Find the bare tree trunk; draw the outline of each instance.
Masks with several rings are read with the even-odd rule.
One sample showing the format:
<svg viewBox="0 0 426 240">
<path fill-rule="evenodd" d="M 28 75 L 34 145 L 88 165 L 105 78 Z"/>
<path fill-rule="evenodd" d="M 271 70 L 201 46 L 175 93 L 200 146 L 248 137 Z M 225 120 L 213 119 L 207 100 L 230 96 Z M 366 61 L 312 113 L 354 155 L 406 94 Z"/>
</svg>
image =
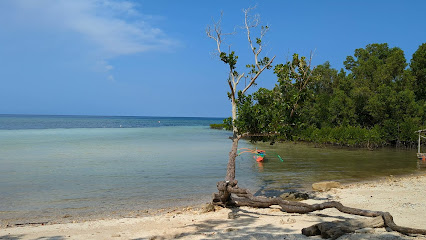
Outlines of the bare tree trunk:
<svg viewBox="0 0 426 240">
<path fill-rule="evenodd" d="M 217 49 L 217 53 L 222 61 L 229 66 L 229 73 L 227 81 L 230 89 L 229 96 L 232 106 L 232 125 L 233 129 L 232 144 L 227 167 L 227 172 L 225 178 L 225 182 L 219 182 L 218 185 L 219 195 L 218 199 L 224 199 L 227 201 L 221 203 L 226 204 L 229 200 L 230 194 L 227 194 L 227 185 L 236 186 L 235 175 L 235 160 L 237 156 L 238 142 L 241 137 L 241 134 L 234 122 L 237 120 L 237 106 L 236 102 L 237 98 L 237 87 L 240 81 L 245 75 L 244 73 L 238 73 L 235 68 L 238 56 L 234 56 L 234 52 L 227 54 L 221 50 L 223 36 L 230 35 L 222 32 L 221 25 L 221 17 L 219 20 L 206 28 L 206 32 L 207 36 L 216 42 Z M 270 59 L 266 57 L 260 61 L 259 58 L 263 48 L 262 39 L 269 30 L 268 26 L 261 26 L 260 36 L 256 37 L 255 46 L 252 40 L 251 30 L 259 27 L 260 21 L 259 16 L 249 14 L 249 12 L 255 8 L 249 8 L 244 10 L 243 9 L 245 20 L 244 22 L 249 44 L 254 56 L 254 60 L 253 69 L 252 69 L 249 77 L 250 81 L 241 92 L 242 96 L 252 86 L 263 71 L 270 68 L 275 56 Z M 225 192 L 221 192 L 220 188 Z"/>
<path fill-rule="evenodd" d="M 239 138 L 235 138 L 235 137 L 231 140 L 233 141 L 232 144 L 231 150 L 229 154 L 229 159 L 227 167 L 227 171 L 225 179 L 225 181 L 231 181 L 235 180 L 235 163 L 237 155 L 238 146 Z"/>
<path fill-rule="evenodd" d="M 235 121 L 237 116 L 237 112 L 235 99 L 236 98 L 232 97 L 232 119 L 233 131 L 231 151 L 229 153 L 229 158 L 227 166 L 227 173 L 226 171 L 225 181 L 221 181 L 217 183 L 218 193 L 213 193 L 213 202 L 224 206 L 228 206 L 231 202 L 231 194 L 228 190 L 228 186 L 237 187 L 237 182 L 235 179 L 236 174 L 235 167 L 235 163 L 237 155 L 239 139 L 237 127 L 235 125 Z"/>
</svg>

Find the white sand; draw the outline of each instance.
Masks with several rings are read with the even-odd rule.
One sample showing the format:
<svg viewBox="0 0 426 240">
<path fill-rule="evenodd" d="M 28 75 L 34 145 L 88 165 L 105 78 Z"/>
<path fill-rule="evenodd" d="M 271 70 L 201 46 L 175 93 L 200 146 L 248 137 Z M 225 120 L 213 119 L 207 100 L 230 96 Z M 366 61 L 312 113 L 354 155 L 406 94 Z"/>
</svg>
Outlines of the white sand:
<svg viewBox="0 0 426 240">
<path fill-rule="evenodd" d="M 195 208 L 191 208 L 176 210 L 156 216 L 90 221 L 86 222 L 5 228 L 0 229 L 0 239 L 48 239 L 52 240 L 69 239 L 206 239 L 319 239 L 321 237 L 306 237 L 301 234 L 301 229 L 323 221 L 341 220 L 348 218 L 357 218 L 357 216 L 348 215 L 333 209 L 328 209 L 308 214 L 290 214 L 282 212 L 278 208 L 260 209 L 243 207 L 232 209 L 219 209 L 214 212 L 203 213 Z M 388 179 L 374 182 L 348 185 L 341 189 L 334 189 L 328 192 L 318 194 L 318 199 L 304 201 L 308 203 L 317 203 L 329 200 L 337 200 L 347 206 L 371 210 L 389 211 L 394 217 L 395 223 L 404 226 L 416 228 L 426 228 L 426 174 L 422 175 L 399 178 L 388 177 Z M 394 232 L 388 232 L 383 228 L 376 229 L 365 229 L 357 233 L 344 236 L 338 239 L 426 239 L 424 236 L 411 237 Z M 228 213 L 235 212 L 239 217 L 233 219 L 228 219 Z"/>
</svg>

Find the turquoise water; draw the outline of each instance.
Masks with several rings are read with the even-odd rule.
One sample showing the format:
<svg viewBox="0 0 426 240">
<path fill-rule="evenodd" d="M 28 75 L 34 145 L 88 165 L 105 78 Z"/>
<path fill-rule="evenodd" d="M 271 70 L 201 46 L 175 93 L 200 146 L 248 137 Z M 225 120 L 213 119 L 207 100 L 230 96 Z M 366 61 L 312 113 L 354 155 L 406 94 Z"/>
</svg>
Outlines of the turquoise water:
<svg viewBox="0 0 426 240">
<path fill-rule="evenodd" d="M 30 219 L 44 219 L 49 220 L 66 216 L 81 216 L 102 215 L 173 206 L 182 206 L 207 202 L 211 199 L 211 194 L 216 191 L 216 183 L 224 178 L 230 147 L 229 132 L 209 129 L 209 123 L 219 123 L 222 119 L 192 118 L 122 117 L 46 116 L 20 116 L 0 115 L 0 180 L 0 220 L 4 222 L 22 221 Z M 237 158 L 237 177 L 242 187 L 247 187 L 253 191 L 273 189 L 303 188 L 316 181 L 325 180 L 338 180 L 344 182 L 356 181 L 391 175 L 417 173 L 415 150 L 403 150 L 385 149 L 374 151 L 327 148 L 315 148 L 309 145 L 288 143 L 271 145 L 258 142 L 255 146 L 240 140 L 240 147 L 255 147 L 266 150 L 265 163 L 259 164 L 248 153 Z M 283 158 L 283 162 L 278 159 L 278 154 Z"/>
<path fill-rule="evenodd" d="M 0 120 L 6 122 L 9 130 L 0 130 L 0 219 L 25 218 L 32 216 L 53 216 L 115 212 L 184 205 L 209 201 L 211 193 L 215 191 L 216 182 L 222 180 L 225 175 L 227 158 L 230 147 L 229 133 L 225 131 L 211 130 L 208 125 L 213 122 L 219 123 L 222 119 L 180 118 L 129 118 L 101 118 L 85 117 L 7 116 Z M 101 126 L 123 126 L 114 128 L 91 128 L 97 124 Z M 134 123 L 139 122 L 139 127 L 123 128 Z M 88 123 L 89 128 L 80 128 L 84 122 Z M 69 128 L 51 128 L 57 126 L 66 126 Z M 252 171 L 249 167 L 244 171 Z M 253 181 L 246 179 L 248 184 Z"/>
<path fill-rule="evenodd" d="M 154 127 L 177 126 L 207 126 L 212 123 L 221 123 L 223 119 L 215 118 L 178 117 L 148 117 L 126 116 L 86 116 L 38 115 L 12 115 L 0 114 L 0 129 L 8 130 L 19 129 L 44 129 L 67 128 L 139 128 Z"/>
</svg>

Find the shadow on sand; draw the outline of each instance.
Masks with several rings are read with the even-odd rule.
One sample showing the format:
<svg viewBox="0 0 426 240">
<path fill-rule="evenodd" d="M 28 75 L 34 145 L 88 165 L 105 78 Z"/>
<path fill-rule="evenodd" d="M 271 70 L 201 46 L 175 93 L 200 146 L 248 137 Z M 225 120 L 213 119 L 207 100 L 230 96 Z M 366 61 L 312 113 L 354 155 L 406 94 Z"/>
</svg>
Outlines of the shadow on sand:
<svg viewBox="0 0 426 240">
<path fill-rule="evenodd" d="M 17 240 L 24 239 L 25 237 L 25 235 L 3 235 L 5 236 L 0 236 L 0 239 L 3 240 Z M 42 237 L 36 238 L 33 240 L 63 240 L 67 238 L 63 236 L 52 236 L 50 237 Z"/>
<path fill-rule="evenodd" d="M 308 240 L 317 240 L 322 238 L 320 236 L 308 237 L 301 234 L 300 230 L 295 231 L 292 222 L 282 222 L 278 226 L 268 223 L 262 224 L 262 217 L 273 217 L 278 221 L 300 217 L 300 214 L 284 214 L 280 211 L 274 212 L 270 212 L 266 214 L 239 208 L 232 208 L 228 215 L 228 219 L 211 219 L 198 222 L 182 227 L 182 233 L 171 235 L 158 235 L 147 238 L 132 238 L 132 240 L 152 240 L 175 239 L 209 239 L 266 240 L 282 239 L 291 240 L 303 239 Z M 339 238 L 339 240 L 371 240 L 375 239 L 384 240 L 410 240 L 414 238 L 393 233 L 382 232 L 374 234 L 366 233 L 348 234 Z M 308 225 L 312 225 L 318 223 L 318 217 L 322 221 L 345 220 L 350 219 L 342 216 L 332 216 L 325 214 L 319 213 L 317 214 L 307 214 L 311 219 Z M 24 235 L 2 235 L 0 239 L 9 240 L 14 240 L 29 239 Z M 64 240 L 70 238 L 65 236 L 51 236 L 49 237 L 41 237 L 30 240 Z"/>
<path fill-rule="evenodd" d="M 319 236 L 307 237 L 300 233 L 295 233 L 295 230 L 290 228 L 291 223 L 284 223 L 279 227 L 269 224 L 261 224 L 261 220 L 260 216 L 268 216 L 276 217 L 279 222 L 283 217 L 283 212 L 270 213 L 266 214 L 254 212 L 239 208 L 232 208 L 232 210 L 228 215 L 235 219 L 213 220 L 207 220 L 186 226 L 187 227 L 195 227 L 196 231 L 190 231 L 172 236 L 152 236 L 150 239 L 160 240 L 165 239 L 230 239 L 244 240 L 248 239 L 253 240 L 263 240 L 278 239 L 295 240 L 299 239 L 314 240 L 323 239 Z M 394 240 L 400 240 L 413 239 L 410 237 L 400 236 L 390 233 L 384 233 L 380 235 L 374 234 L 350 234 L 340 237 L 339 240 L 365 240 L 369 239 Z M 312 225 L 316 223 L 317 216 L 328 221 L 351 219 L 340 216 L 331 216 L 323 214 L 308 214 L 312 216 Z M 290 215 L 286 213 L 285 217 L 288 218 L 299 216 L 299 214 Z M 131 240 L 144 240 L 147 238 L 137 238 Z"/>
</svg>

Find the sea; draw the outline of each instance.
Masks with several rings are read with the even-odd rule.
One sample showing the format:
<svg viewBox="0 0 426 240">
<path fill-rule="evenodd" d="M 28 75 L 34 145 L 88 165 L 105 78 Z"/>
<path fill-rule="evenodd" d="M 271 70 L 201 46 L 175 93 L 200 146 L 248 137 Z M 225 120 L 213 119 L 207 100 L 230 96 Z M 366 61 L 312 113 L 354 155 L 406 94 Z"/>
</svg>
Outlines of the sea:
<svg viewBox="0 0 426 240">
<path fill-rule="evenodd" d="M 54 218 L 65 216 L 81 216 L 102 215 L 149 209 L 154 209 L 197 204 L 209 201 L 212 193 L 216 191 L 216 182 L 224 179 L 230 148 L 229 132 L 210 129 L 209 124 L 222 122 L 221 118 L 151 117 L 77 116 L 4 115 L 0 115 L 0 220 Z M 250 169 L 243 167 L 240 172 L 245 177 Z M 248 179 L 247 183 L 254 181 Z"/>
<path fill-rule="evenodd" d="M 0 115 L 0 227 L 31 222 L 48 222 L 72 219 L 82 219 L 136 215 L 157 209 L 198 205 L 211 201 L 211 194 L 217 191 L 216 183 L 224 179 L 231 144 L 229 131 L 210 129 L 209 124 L 222 122 L 222 118 L 94 116 L 9 115 Z M 312 182 L 324 180 L 337 180 L 343 182 L 361 181 L 376 178 L 418 173 L 423 170 L 418 168 L 414 150 L 385 149 L 374 151 L 355 149 L 318 148 L 312 145 L 289 143 L 251 143 L 242 139 L 240 148 L 265 149 L 267 155 L 263 163 L 257 163 L 250 154 L 243 154 L 237 158 L 236 164 L 238 184 L 257 194 L 308 188 Z"/>
</svg>

